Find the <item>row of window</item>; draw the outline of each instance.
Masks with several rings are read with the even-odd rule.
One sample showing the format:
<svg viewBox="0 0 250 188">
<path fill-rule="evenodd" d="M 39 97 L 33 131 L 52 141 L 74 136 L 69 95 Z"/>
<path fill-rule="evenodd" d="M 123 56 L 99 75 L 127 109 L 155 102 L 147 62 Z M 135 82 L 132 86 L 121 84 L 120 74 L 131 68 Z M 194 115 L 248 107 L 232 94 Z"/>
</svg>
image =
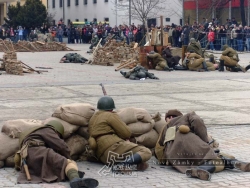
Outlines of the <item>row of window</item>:
<svg viewBox="0 0 250 188">
<path fill-rule="evenodd" d="M 55 8 L 56 7 L 55 2 L 57 0 L 52 0 L 52 8 Z M 63 7 L 63 0 L 59 0 L 59 7 Z M 67 0 L 67 6 L 70 6 L 71 4 L 71 0 Z M 83 0 L 83 4 L 86 5 L 88 4 L 88 0 Z M 79 0 L 75 0 L 75 5 L 78 6 L 79 4 Z M 96 4 L 97 2 L 97 0 L 93 0 L 93 4 Z M 104 2 L 108 2 L 108 0 L 104 0 Z"/>
<path fill-rule="evenodd" d="M 109 18 L 104 18 L 105 23 L 106 22 L 109 22 Z M 88 19 L 86 18 L 85 17 L 84 22 L 88 22 Z M 92 19 L 94 20 L 92 21 L 97 22 L 97 19 L 95 18 Z M 78 20 L 80 19 L 75 19 L 76 22 L 80 21 Z M 69 24 L 70 20 L 70 18 L 68 21 Z"/>
</svg>

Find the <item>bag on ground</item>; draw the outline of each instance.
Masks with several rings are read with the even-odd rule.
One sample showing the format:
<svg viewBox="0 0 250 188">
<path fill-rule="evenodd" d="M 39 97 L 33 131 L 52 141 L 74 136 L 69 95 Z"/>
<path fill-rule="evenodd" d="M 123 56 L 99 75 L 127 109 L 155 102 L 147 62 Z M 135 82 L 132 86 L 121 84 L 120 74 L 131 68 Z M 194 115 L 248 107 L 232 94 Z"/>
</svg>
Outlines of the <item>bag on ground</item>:
<svg viewBox="0 0 250 188">
<path fill-rule="evenodd" d="M 70 104 L 62 105 L 56 108 L 55 112 L 51 116 L 59 118 L 65 121 L 74 125 L 84 126 L 88 126 L 88 123 L 90 119 L 93 115 L 95 111 L 95 107 L 90 104 L 84 103 L 72 103 L 74 104 Z"/>
<path fill-rule="evenodd" d="M 42 122 L 41 120 L 25 119 L 18 119 L 16 120 L 11 120 L 5 121 L 2 128 L 2 132 L 11 137 L 12 138 L 19 138 L 21 132 L 25 132 L 24 131 L 34 127 L 37 126 L 42 126 Z"/>
</svg>

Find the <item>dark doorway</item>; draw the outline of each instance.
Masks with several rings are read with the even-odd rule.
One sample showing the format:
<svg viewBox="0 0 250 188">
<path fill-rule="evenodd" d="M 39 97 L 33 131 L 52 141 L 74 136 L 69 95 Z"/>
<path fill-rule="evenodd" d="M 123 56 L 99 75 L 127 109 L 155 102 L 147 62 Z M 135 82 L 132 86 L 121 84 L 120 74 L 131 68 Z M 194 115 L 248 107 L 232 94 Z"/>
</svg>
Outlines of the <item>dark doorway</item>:
<svg viewBox="0 0 250 188">
<path fill-rule="evenodd" d="M 152 18 L 147 20 L 148 28 L 151 28 L 151 25 L 154 25 L 155 28 L 156 24 L 156 18 Z"/>
</svg>

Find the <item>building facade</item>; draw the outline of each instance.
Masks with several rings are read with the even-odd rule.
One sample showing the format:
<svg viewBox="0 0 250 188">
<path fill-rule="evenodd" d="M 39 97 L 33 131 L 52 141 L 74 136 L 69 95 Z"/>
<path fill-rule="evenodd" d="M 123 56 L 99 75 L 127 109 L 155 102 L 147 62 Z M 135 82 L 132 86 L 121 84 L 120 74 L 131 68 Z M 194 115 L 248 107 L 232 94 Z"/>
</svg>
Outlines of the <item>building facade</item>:
<svg viewBox="0 0 250 188">
<path fill-rule="evenodd" d="M 90 22 L 94 21 L 101 22 L 109 22 L 110 25 L 113 26 L 121 24 L 129 24 L 129 17 L 126 11 L 116 8 L 116 2 L 118 5 L 122 4 L 128 7 L 129 0 L 48 0 L 48 12 L 54 15 L 54 19 L 56 24 L 61 18 L 67 26 L 69 21 Z M 160 26 L 160 20 L 159 16 L 162 15 L 164 19 L 163 21 L 163 25 L 170 25 L 174 23 L 179 25 L 181 21 L 182 17 L 182 3 L 181 5 L 182 0 L 166 0 L 164 4 L 164 11 L 159 12 L 155 17 L 151 17 L 150 20 L 156 23 L 157 26 Z M 141 21 L 132 18 L 131 23 L 137 24 L 141 24 Z"/>
<path fill-rule="evenodd" d="M 0 0 L 0 25 L 4 24 L 4 18 L 5 18 L 7 14 L 9 4 L 10 5 L 17 5 L 15 4 L 19 1 L 22 6 L 24 4 L 26 0 Z M 46 7 L 47 7 L 47 0 L 41 0 Z"/>
<path fill-rule="evenodd" d="M 209 20 L 212 20 L 212 18 L 217 18 L 220 22 L 221 24 L 225 24 L 227 19 L 231 19 L 234 18 L 239 22 L 241 22 L 241 17 L 240 0 L 205 0 L 207 1 L 201 0 L 184 0 L 184 12 L 185 22 L 188 23 L 192 24 L 194 22 L 202 22 L 203 18 L 205 18 Z M 250 2 L 249 0 L 245 0 L 244 2 L 246 22 L 247 22 L 249 26 L 250 15 Z"/>
</svg>

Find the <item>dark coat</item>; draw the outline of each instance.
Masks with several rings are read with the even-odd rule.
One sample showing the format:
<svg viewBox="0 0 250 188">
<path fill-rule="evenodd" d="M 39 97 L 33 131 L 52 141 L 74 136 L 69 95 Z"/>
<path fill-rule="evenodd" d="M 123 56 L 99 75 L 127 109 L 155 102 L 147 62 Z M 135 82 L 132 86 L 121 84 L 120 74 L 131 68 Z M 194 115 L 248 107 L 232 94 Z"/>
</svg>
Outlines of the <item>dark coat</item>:
<svg viewBox="0 0 250 188">
<path fill-rule="evenodd" d="M 45 182 L 47 183 L 64 181 L 66 179 L 65 170 L 67 163 L 67 159 L 70 159 L 70 151 L 67 145 L 64 140 L 60 138 L 56 131 L 49 127 L 46 127 L 35 131 L 30 134 L 24 139 L 24 143 L 30 139 L 37 139 L 44 142 L 46 146 L 32 147 L 28 147 L 28 155 L 26 160 L 31 176 L 31 183 L 38 183 Z M 18 179 L 18 183 L 27 183 L 26 177 L 23 168 Z"/>
<path fill-rule="evenodd" d="M 168 48 L 166 48 L 165 50 L 164 48 L 163 55 L 164 53 L 163 57 L 167 62 L 167 63 L 170 68 L 174 68 L 172 67 L 177 66 L 181 58 L 180 56 L 173 56 L 170 49 Z"/>
<path fill-rule="evenodd" d="M 160 148 L 163 144 L 165 138 L 166 132 L 168 128 L 176 126 L 177 127 L 181 125 L 186 125 L 190 127 L 190 132 L 186 134 L 183 134 L 178 131 L 176 132 L 175 139 L 166 143 L 164 147 L 164 157 L 169 163 L 171 165 L 181 172 L 181 173 L 185 173 L 186 169 L 190 168 L 192 166 L 197 166 L 205 162 L 204 160 L 216 159 L 217 155 L 212 148 L 208 143 L 207 129 L 203 121 L 199 116 L 194 113 L 196 112 L 192 112 L 183 116 L 179 116 L 171 120 L 164 128 L 157 143 Z M 184 162 L 188 163 L 184 165 Z M 160 159 L 156 156 L 160 160 Z"/>
</svg>

